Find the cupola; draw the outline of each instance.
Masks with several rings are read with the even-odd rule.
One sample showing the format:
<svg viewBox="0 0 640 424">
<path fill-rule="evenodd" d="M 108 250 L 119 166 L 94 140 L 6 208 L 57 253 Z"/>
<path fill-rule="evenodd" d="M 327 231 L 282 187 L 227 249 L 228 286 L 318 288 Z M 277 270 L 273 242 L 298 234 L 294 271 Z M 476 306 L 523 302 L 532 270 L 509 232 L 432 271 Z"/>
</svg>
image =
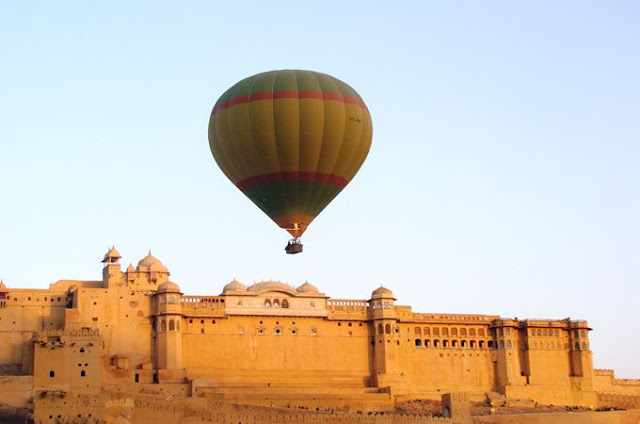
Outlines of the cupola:
<svg viewBox="0 0 640 424">
<path fill-rule="evenodd" d="M 101 262 L 105 264 L 117 264 L 121 258 L 121 256 L 118 250 L 113 246 L 109 249 L 109 250 L 104 256 L 103 260 Z"/>
</svg>

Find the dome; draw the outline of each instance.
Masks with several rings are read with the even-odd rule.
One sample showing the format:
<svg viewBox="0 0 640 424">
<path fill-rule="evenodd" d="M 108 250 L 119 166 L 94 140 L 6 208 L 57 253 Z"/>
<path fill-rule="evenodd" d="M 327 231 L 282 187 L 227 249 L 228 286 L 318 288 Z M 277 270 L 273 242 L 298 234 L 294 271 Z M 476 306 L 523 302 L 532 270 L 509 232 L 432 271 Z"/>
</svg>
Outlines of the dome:
<svg viewBox="0 0 640 424">
<path fill-rule="evenodd" d="M 235 279 L 223 287 L 223 293 L 225 293 L 229 291 L 247 291 L 247 286 L 246 286 L 240 282 Z"/>
<path fill-rule="evenodd" d="M 373 291 L 371 297 L 372 299 L 379 298 L 393 298 L 393 294 L 390 290 L 386 288 L 381 285 L 380 287 Z"/>
<path fill-rule="evenodd" d="M 136 270 L 141 271 L 168 272 L 167 268 L 162 264 L 162 262 L 151 254 L 150 250 L 149 253 L 142 259 L 138 262 Z"/>
<path fill-rule="evenodd" d="M 8 290 L 7 289 L 7 288 L 3 281 L 1 279 L 0 282 L 0 292 Z"/>
<path fill-rule="evenodd" d="M 294 296 L 297 294 L 297 291 L 292 287 L 284 283 L 273 281 L 265 281 L 261 282 L 255 283 L 247 288 L 248 291 L 259 293 L 266 292 L 281 292 L 290 294 Z"/>
<path fill-rule="evenodd" d="M 319 292 L 317 287 L 309 283 L 310 282 L 306 282 L 299 287 L 298 286 L 296 290 L 301 293 L 317 293 Z"/>
<path fill-rule="evenodd" d="M 135 269 L 132 264 L 129 264 L 128 268 L 127 266 L 126 272 L 131 273 L 131 272 L 135 272 Z"/>
<path fill-rule="evenodd" d="M 118 250 L 113 246 L 109 250 L 104 256 L 102 263 L 111 262 L 117 261 L 122 258 Z"/>
<path fill-rule="evenodd" d="M 170 281 L 166 281 L 158 286 L 157 292 L 159 293 L 166 292 L 180 292 L 180 288 L 177 284 Z"/>
</svg>

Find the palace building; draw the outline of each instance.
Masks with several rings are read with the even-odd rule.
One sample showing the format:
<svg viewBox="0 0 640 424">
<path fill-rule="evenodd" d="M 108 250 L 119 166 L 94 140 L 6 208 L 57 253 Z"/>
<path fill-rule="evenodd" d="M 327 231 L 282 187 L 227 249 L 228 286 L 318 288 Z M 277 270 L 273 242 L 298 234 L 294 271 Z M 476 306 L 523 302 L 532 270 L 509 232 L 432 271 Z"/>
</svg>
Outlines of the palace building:
<svg viewBox="0 0 640 424">
<path fill-rule="evenodd" d="M 307 281 L 297 287 L 271 280 L 248 285 L 235 281 L 226 284 L 219 295 L 196 296 L 183 293 L 178 285 L 170 280 L 170 271 L 150 253 L 133 266 L 121 269 L 119 252 L 113 247 L 104 255 L 102 279 L 94 281 L 59 280 L 46 289 L 13 289 L 0 282 L 0 399 L 34 399 L 36 422 L 53 422 L 61 416 L 96 417 L 117 403 L 116 396 L 105 397 L 104 393 L 140 393 L 176 398 L 202 398 L 247 404 L 298 405 L 361 409 L 389 409 L 396 400 L 439 399 L 444 393 L 463 392 L 471 400 L 482 400 L 489 396 L 538 404 L 598 407 L 613 396 L 624 396 L 640 405 L 640 380 L 616 380 L 611 371 L 593 369 L 588 322 L 580 320 L 512 319 L 493 315 L 451 314 L 414 312 L 410 306 L 397 304 L 391 289 L 378 287 L 362 299 L 333 299 Z"/>
</svg>

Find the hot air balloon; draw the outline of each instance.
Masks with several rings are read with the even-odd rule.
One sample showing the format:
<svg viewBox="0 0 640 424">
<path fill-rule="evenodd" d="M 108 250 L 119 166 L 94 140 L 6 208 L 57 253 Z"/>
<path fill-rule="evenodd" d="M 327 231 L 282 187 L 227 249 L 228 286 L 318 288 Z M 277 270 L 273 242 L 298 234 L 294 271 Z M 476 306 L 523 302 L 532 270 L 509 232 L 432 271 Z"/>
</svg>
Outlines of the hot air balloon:
<svg viewBox="0 0 640 424">
<path fill-rule="evenodd" d="M 294 237 L 285 248 L 286 253 L 299 253 L 303 249 L 299 239 L 310 224 L 353 178 L 363 163 L 369 151 L 372 137 L 372 124 L 369 112 L 361 97 L 347 84 L 329 75 L 310 71 L 294 70 L 281 70 L 257 74 L 239 82 L 226 91 L 217 101 L 211 113 L 208 131 L 209 145 L 215 161 L 228 179 L 280 227 L 286 230 Z"/>
</svg>

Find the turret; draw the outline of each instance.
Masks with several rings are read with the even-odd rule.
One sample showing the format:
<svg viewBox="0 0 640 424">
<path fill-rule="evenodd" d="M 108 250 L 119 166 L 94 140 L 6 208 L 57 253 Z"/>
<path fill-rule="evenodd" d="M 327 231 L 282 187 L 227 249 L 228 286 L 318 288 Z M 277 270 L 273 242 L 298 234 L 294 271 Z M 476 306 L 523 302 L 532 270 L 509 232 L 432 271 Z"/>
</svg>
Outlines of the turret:
<svg viewBox="0 0 640 424">
<path fill-rule="evenodd" d="M 588 333 L 591 329 L 588 326 L 586 321 L 571 321 L 569 324 L 569 342 L 571 377 L 577 377 L 581 378 L 581 388 L 584 390 L 593 390 L 593 363 L 592 354 L 590 350 L 589 343 Z"/>
<path fill-rule="evenodd" d="M 369 303 L 369 313 L 371 328 L 372 340 L 374 344 L 374 379 L 377 387 L 391 387 L 394 392 L 402 392 L 404 388 L 403 380 L 400 376 L 398 362 L 398 356 L 397 352 L 399 341 L 399 333 L 394 303 L 396 299 L 393 297 L 393 293 L 387 288 L 381 286 L 373 291 Z"/>
<path fill-rule="evenodd" d="M 104 265 L 103 270 L 103 280 L 105 287 L 110 287 L 108 286 L 113 285 L 122 280 L 122 274 L 120 266 L 120 262 L 121 256 L 117 249 L 113 245 L 109 250 L 104 256 L 103 260 L 101 261 Z"/>
<path fill-rule="evenodd" d="M 166 281 L 159 286 L 155 296 L 157 304 L 156 323 L 156 330 L 157 368 L 165 370 L 179 370 L 183 368 L 182 363 L 182 354 L 181 323 L 182 315 L 181 300 L 182 294 L 178 285 L 170 281 Z"/>
<path fill-rule="evenodd" d="M 6 306 L 6 299 L 8 299 L 8 289 L 2 280 L 0 280 L 0 308 L 2 308 Z"/>
<path fill-rule="evenodd" d="M 503 394 L 506 386 L 520 386 L 525 384 L 526 379 L 520 369 L 519 354 L 519 328 L 517 319 L 511 319 L 503 318 L 492 323 L 492 329 L 495 349 L 496 361 L 496 385 Z"/>
</svg>

